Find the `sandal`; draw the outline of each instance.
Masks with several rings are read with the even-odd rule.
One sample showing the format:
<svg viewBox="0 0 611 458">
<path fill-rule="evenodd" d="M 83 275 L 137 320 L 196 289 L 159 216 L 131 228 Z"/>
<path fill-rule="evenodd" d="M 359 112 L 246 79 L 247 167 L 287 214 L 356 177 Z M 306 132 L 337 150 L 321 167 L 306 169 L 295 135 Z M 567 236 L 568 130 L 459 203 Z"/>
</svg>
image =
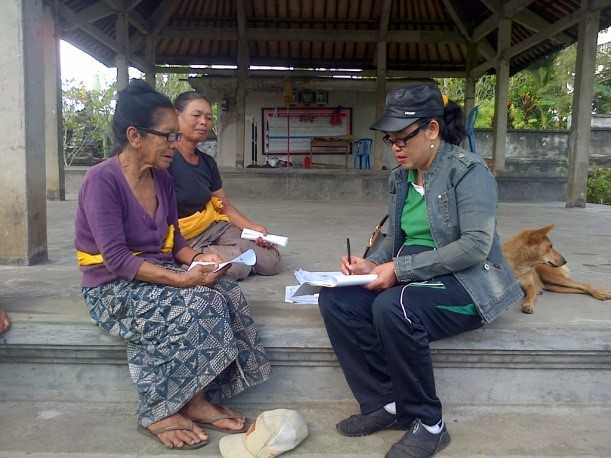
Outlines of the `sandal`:
<svg viewBox="0 0 611 458">
<path fill-rule="evenodd" d="M 151 429 L 143 427 L 142 425 L 138 425 L 137 431 L 141 433 L 156 440 L 160 443 L 165 447 L 169 449 L 176 450 L 191 450 L 200 448 L 208 444 L 208 440 L 203 440 L 195 444 L 190 444 L 186 443 L 181 447 L 170 447 L 162 442 L 158 435 L 164 432 L 173 431 L 185 430 L 189 431 L 193 431 L 193 421 L 190 421 L 190 425 L 180 425 L 168 426 L 156 428 Z"/>
<path fill-rule="evenodd" d="M 228 434 L 234 434 L 243 433 L 247 431 L 249 426 L 248 419 L 244 416 L 239 414 L 224 406 L 217 406 L 225 413 L 213 417 L 204 422 L 196 419 L 192 419 L 193 422 L 201 428 L 210 429 Z M 219 421 L 225 419 L 244 420 L 244 426 L 238 430 L 230 428 L 224 428 L 216 426 L 213 424 Z"/>
</svg>

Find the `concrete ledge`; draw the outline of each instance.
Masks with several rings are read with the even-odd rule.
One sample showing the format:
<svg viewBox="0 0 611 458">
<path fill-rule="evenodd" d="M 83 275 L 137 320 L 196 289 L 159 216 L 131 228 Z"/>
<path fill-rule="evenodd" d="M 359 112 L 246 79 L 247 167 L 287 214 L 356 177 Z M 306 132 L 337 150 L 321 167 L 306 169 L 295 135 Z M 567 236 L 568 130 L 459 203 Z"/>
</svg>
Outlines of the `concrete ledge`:
<svg viewBox="0 0 611 458">
<path fill-rule="evenodd" d="M 460 367 L 464 368 L 575 369 L 611 370 L 611 335 L 607 329 L 573 329 L 569 328 L 521 329 L 501 329 L 493 327 L 486 327 L 464 335 L 432 343 L 434 366 L 441 368 Z M 0 363 L 126 365 L 125 344 L 121 339 L 108 336 L 93 325 L 70 323 L 17 323 L 0 346 Z M 260 327 L 262 340 L 274 365 L 295 366 L 339 366 L 323 327 L 300 328 L 297 322 L 295 327 Z"/>
<path fill-rule="evenodd" d="M 254 168 L 246 169 L 224 168 L 221 171 L 225 189 L 231 198 L 241 199 L 290 200 L 363 202 L 385 202 L 387 198 L 389 171 L 329 169 L 290 169 Z M 499 200 L 509 202 L 545 202 L 564 201 L 566 194 L 566 176 L 547 176 L 542 172 L 527 176 L 523 174 L 515 175 L 505 175 L 497 177 L 499 192 Z M 77 194 L 87 167 L 74 167 L 66 170 L 66 192 L 74 198 Z M 525 161 L 509 161 L 508 170 L 531 170 Z"/>
</svg>

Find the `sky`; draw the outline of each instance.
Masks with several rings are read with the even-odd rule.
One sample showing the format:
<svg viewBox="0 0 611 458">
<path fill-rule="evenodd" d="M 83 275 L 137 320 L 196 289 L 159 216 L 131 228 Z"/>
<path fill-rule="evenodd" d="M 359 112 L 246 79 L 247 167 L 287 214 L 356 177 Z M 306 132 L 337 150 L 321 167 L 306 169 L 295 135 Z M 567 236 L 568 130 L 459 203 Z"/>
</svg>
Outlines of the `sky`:
<svg viewBox="0 0 611 458">
<path fill-rule="evenodd" d="M 87 88 L 93 88 L 105 86 L 116 79 L 116 72 L 115 68 L 109 68 L 99 62 L 84 52 L 61 39 L 60 44 L 61 72 L 62 80 L 65 83 L 71 80 L 78 82 L 82 81 Z M 598 40 L 599 44 L 611 41 L 611 28 L 599 33 Z M 130 68 L 130 77 L 140 77 L 142 74 L 136 69 Z"/>
</svg>

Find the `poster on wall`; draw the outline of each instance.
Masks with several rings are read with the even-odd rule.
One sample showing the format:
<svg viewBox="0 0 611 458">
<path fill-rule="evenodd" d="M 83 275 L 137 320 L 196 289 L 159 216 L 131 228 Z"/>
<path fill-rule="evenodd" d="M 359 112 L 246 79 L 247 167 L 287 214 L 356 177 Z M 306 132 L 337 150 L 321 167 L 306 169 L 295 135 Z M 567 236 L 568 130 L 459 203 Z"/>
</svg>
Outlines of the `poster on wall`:
<svg viewBox="0 0 611 458">
<path fill-rule="evenodd" d="M 344 153 L 346 149 L 346 142 L 338 142 L 335 147 L 329 140 L 335 139 L 342 140 L 349 140 L 352 133 L 352 109 L 343 107 L 327 108 L 314 107 L 310 108 L 285 108 L 262 108 L 263 144 L 263 151 L 264 155 L 307 154 L 314 152 L 318 154 L 330 153 L 331 154 Z M 327 145 L 323 148 L 318 148 L 312 143 L 312 139 L 327 139 Z"/>
</svg>

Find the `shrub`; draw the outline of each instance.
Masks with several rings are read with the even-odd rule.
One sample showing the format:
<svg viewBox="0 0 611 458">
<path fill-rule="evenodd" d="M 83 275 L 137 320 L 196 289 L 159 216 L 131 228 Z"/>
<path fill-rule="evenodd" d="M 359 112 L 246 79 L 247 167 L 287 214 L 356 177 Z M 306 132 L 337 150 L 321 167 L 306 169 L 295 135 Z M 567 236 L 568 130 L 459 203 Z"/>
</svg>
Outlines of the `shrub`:
<svg viewBox="0 0 611 458">
<path fill-rule="evenodd" d="M 604 204 L 611 205 L 611 169 L 604 169 L 600 168 L 595 170 L 588 176 L 587 187 L 587 202 L 592 203 Z"/>
</svg>

